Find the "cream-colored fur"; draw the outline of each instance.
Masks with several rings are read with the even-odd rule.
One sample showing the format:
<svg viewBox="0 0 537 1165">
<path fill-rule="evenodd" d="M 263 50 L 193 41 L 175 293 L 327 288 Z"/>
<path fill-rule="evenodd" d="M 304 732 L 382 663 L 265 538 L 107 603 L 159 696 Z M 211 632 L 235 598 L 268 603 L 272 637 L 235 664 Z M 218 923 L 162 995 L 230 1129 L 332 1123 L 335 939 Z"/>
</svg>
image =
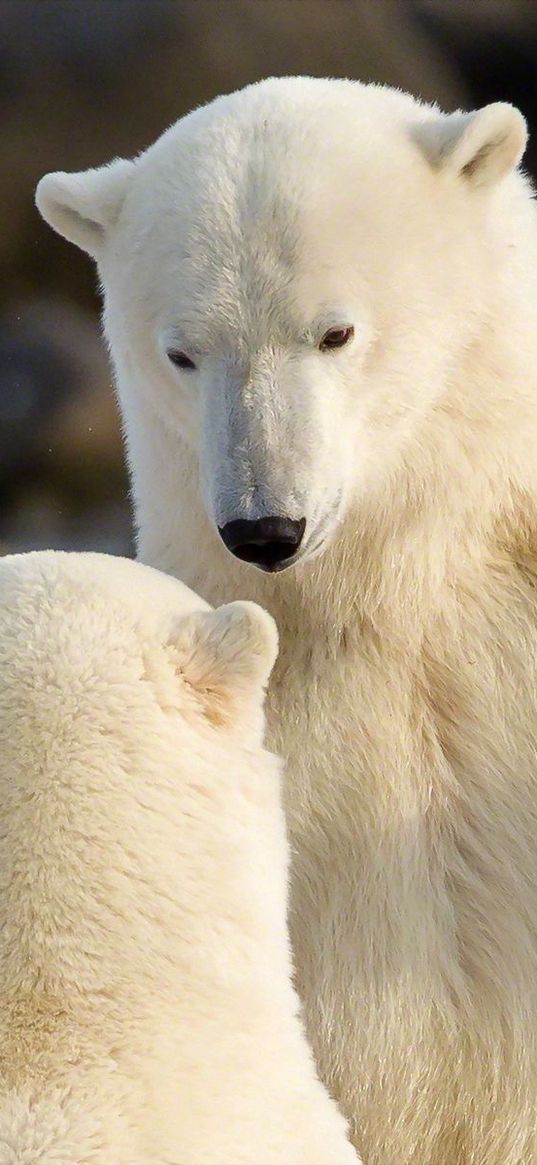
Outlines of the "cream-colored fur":
<svg viewBox="0 0 537 1165">
<path fill-rule="evenodd" d="M 269 698 L 270 740 L 287 761 L 286 801 L 294 854 L 291 921 L 300 992 L 320 1071 L 349 1116 L 366 1165 L 537 1165 L 537 222 L 528 184 L 515 168 L 524 147 L 524 120 L 508 105 L 447 117 L 401 93 L 347 82 L 279 78 L 220 100 L 180 122 L 139 159 L 85 175 L 49 175 L 38 190 L 38 204 L 52 225 L 96 256 L 105 292 L 105 317 L 128 439 L 141 557 L 183 578 L 213 602 L 245 596 L 263 603 L 278 620 L 281 650 Z M 307 519 L 303 558 L 282 575 L 266 576 L 230 558 L 215 530 L 222 517 L 255 517 L 263 508 Z M 327 314 L 356 328 L 353 342 L 335 353 L 319 351 L 317 320 Z M 165 362 L 172 339 L 197 365 L 183 372 Z"/>
<path fill-rule="evenodd" d="M 287 844 L 280 802 L 279 762 L 262 748 L 262 696 L 277 647 L 273 620 L 251 604 L 232 604 L 214 612 L 184 586 L 140 564 L 99 556 L 46 553 L 0 559 L 0 1165 L 350 1165 L 358 1160 L 346 1138 L 344 1122 L 317 1079 L 297 1014 L 286 935 Z"/>
</svg>

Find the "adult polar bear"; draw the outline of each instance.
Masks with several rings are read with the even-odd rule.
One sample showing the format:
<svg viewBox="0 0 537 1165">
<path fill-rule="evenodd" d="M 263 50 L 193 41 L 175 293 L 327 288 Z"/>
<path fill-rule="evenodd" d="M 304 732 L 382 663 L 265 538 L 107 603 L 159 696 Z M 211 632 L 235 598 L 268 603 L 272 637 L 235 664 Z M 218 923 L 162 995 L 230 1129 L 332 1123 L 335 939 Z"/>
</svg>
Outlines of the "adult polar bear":
<svg viewBox="0 0 537 1165">
<path fill-rule="evenodd" d="M 214 603 L 244 595 L 263 603 L 277 618 L 283 647 L 271 694 L 272 744 L 289 759 L 287 806 L 295 852 L 291 924 L 307 1023 L 322 1074 L 352 1122 L 367 1165 L 536 1165 L 537 1142 L 537 226 L 528 183 L 515 171 L 525 144 L 525 121 L 510 105 L 447 116 L 396 91 L 344 81 L 273 79 L 223 98 L 181 120 L 139 158 L 80 174 L 47 175 L 38 187 L 38 207 L 52 226 L 96 257 L 105 293 L 105 325 L 114 360 L 129 449 L 142 559 L 176 574 Z"/>
</svg>

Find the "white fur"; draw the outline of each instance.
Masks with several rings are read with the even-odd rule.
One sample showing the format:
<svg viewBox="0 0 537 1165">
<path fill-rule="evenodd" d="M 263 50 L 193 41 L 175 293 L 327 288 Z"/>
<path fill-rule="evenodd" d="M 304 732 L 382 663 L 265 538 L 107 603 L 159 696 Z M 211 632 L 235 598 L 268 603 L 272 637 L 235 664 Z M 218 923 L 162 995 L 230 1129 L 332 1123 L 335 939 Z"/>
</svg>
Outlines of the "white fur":
<svg viewBox="0 0 537 1165">
<path fill-rule="evenodd" d="M 286 934 L 287 841 L 280 803 L 278 761 L 262 749 L 262 696 L 277 649 L 273 620 L 252 603 L 229 604 L 215 612 L 183 585 L 139 564 L 102 556 L 44 553 L 0 559 L 0 992 L 0 1165 L 219 1165 L 350 1165 L 358 1160 L 346 1138 L 344 1122 L 317 1079 L 297 1014 Z"/>
<path fill-rule="evenodd" d="M 527 181 L 514 170 L 526 140 L 523 118 L 508 105 L 449 117 L 398 92 L 351 82 L 307 79 L 269 80 L 200 109 L 173 127 L 134 163 L 121 208 L 95 249 L 105 293 L 105 325 L 112 351 L 129 447 L 141 557 L 184 578 L 213 602 L 245 595 L 262 602 L 279 620 L 281 650 L 268 701 L 272 743 L 289 759 L 286 800 L 294 852 L 291 921 L 300 992 L 321 1073 L 343 1105 L 368 1165 L 536 1165 L 537 1159 L 537 378 L 537 225 Z M 272 512 L 307 518 L 302 562 L 277 578 L 234 561 L 218 540 L 216 524 Z M 316 346 L 326 322 L 354 324 L 352 344 L 327 354 Z M 184 349 L 198 370 L 179 372 L 165 357 L 171 346 Z M 37 195 L 43 213 L 61 231 L 62 216 Z"/>
</svg>

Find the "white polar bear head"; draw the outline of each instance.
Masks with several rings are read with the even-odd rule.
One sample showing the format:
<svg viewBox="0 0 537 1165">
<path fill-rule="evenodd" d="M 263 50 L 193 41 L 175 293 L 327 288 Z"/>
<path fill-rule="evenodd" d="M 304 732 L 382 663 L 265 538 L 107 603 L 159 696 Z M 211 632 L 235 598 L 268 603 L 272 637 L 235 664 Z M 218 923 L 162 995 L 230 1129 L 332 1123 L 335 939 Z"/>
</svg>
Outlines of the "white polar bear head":
<svg viewBox="0 0 537 1165">
<path fill-rule="evenodd" d="M 46 221 L 96 258 L 105 295 L 105 321 L 126 418 L 140 408 L 157 412 L 167 431 L 190 443 L 197 457 L 201 494 L 210 520 L 234 555 L 267 570 L 280 570 L 319 551 L 336 532 L 349 508 L 388 476 L 415 428 L 438 402 L 455 365 L 485 322 L 496 274 L 491 240 L 505 194 L 516 199 L 522 179 L 509 180 L 523 153 L 527 133 L 522 115 L 508 104 L 491 105 L 475 113 L 446 115 L 394 90 L 347 81 L 287 78 L 268 80 L 218 100 L 180 120 L 140 157 L 78 174 L 51 173 L 38 184 L 37 204 Z"/>
<path fill-rule="evenodd" d="M 103 687 L 120 717 L 117 693 L 121 684 L 128 693 L 130 684 L 135 692 L 142 674 L 152 686 L 159 704 L 179 720 L 186 718 L 194 726 L 214 728 L 250 747 L 261 748 L 264 730 L 264 694 L 277 652 L 277 631 L 273 618 L 254 602 L 233 602 L 214 609 L 182 583 L 140 563 L 97 553 L 68 554 L 63 552 L 43 551 L 0 558 L 0 661 L 7 686 L 31 689 L 31 669 L 50 652 L 62 654 L 65 689 L 79 685 L 81 673 L 115 679 L 115 686 Z M 57 663 L 49 667 L 52 676 Z"/>
</svg>

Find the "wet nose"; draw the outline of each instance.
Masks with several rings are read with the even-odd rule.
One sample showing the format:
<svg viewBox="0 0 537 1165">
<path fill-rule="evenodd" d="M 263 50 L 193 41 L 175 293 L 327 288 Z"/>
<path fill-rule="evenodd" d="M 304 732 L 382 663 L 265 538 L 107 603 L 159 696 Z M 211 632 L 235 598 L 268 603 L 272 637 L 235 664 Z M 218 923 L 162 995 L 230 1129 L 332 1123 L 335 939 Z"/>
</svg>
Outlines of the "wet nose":
<svg viewBox="0 0 537 1165">
<path fill-rule="evenodd" d="M 298 520 L 283 516 L 269 516 L 254 520 L 232 520 L 219 529 L 219 533 L 228 550 L 241 560 L 255 565 L 264 571 L 271 572 L 282 570 L 294 560 L 302 540 L 306 523 L 305 517 Z"/>
</svg>

